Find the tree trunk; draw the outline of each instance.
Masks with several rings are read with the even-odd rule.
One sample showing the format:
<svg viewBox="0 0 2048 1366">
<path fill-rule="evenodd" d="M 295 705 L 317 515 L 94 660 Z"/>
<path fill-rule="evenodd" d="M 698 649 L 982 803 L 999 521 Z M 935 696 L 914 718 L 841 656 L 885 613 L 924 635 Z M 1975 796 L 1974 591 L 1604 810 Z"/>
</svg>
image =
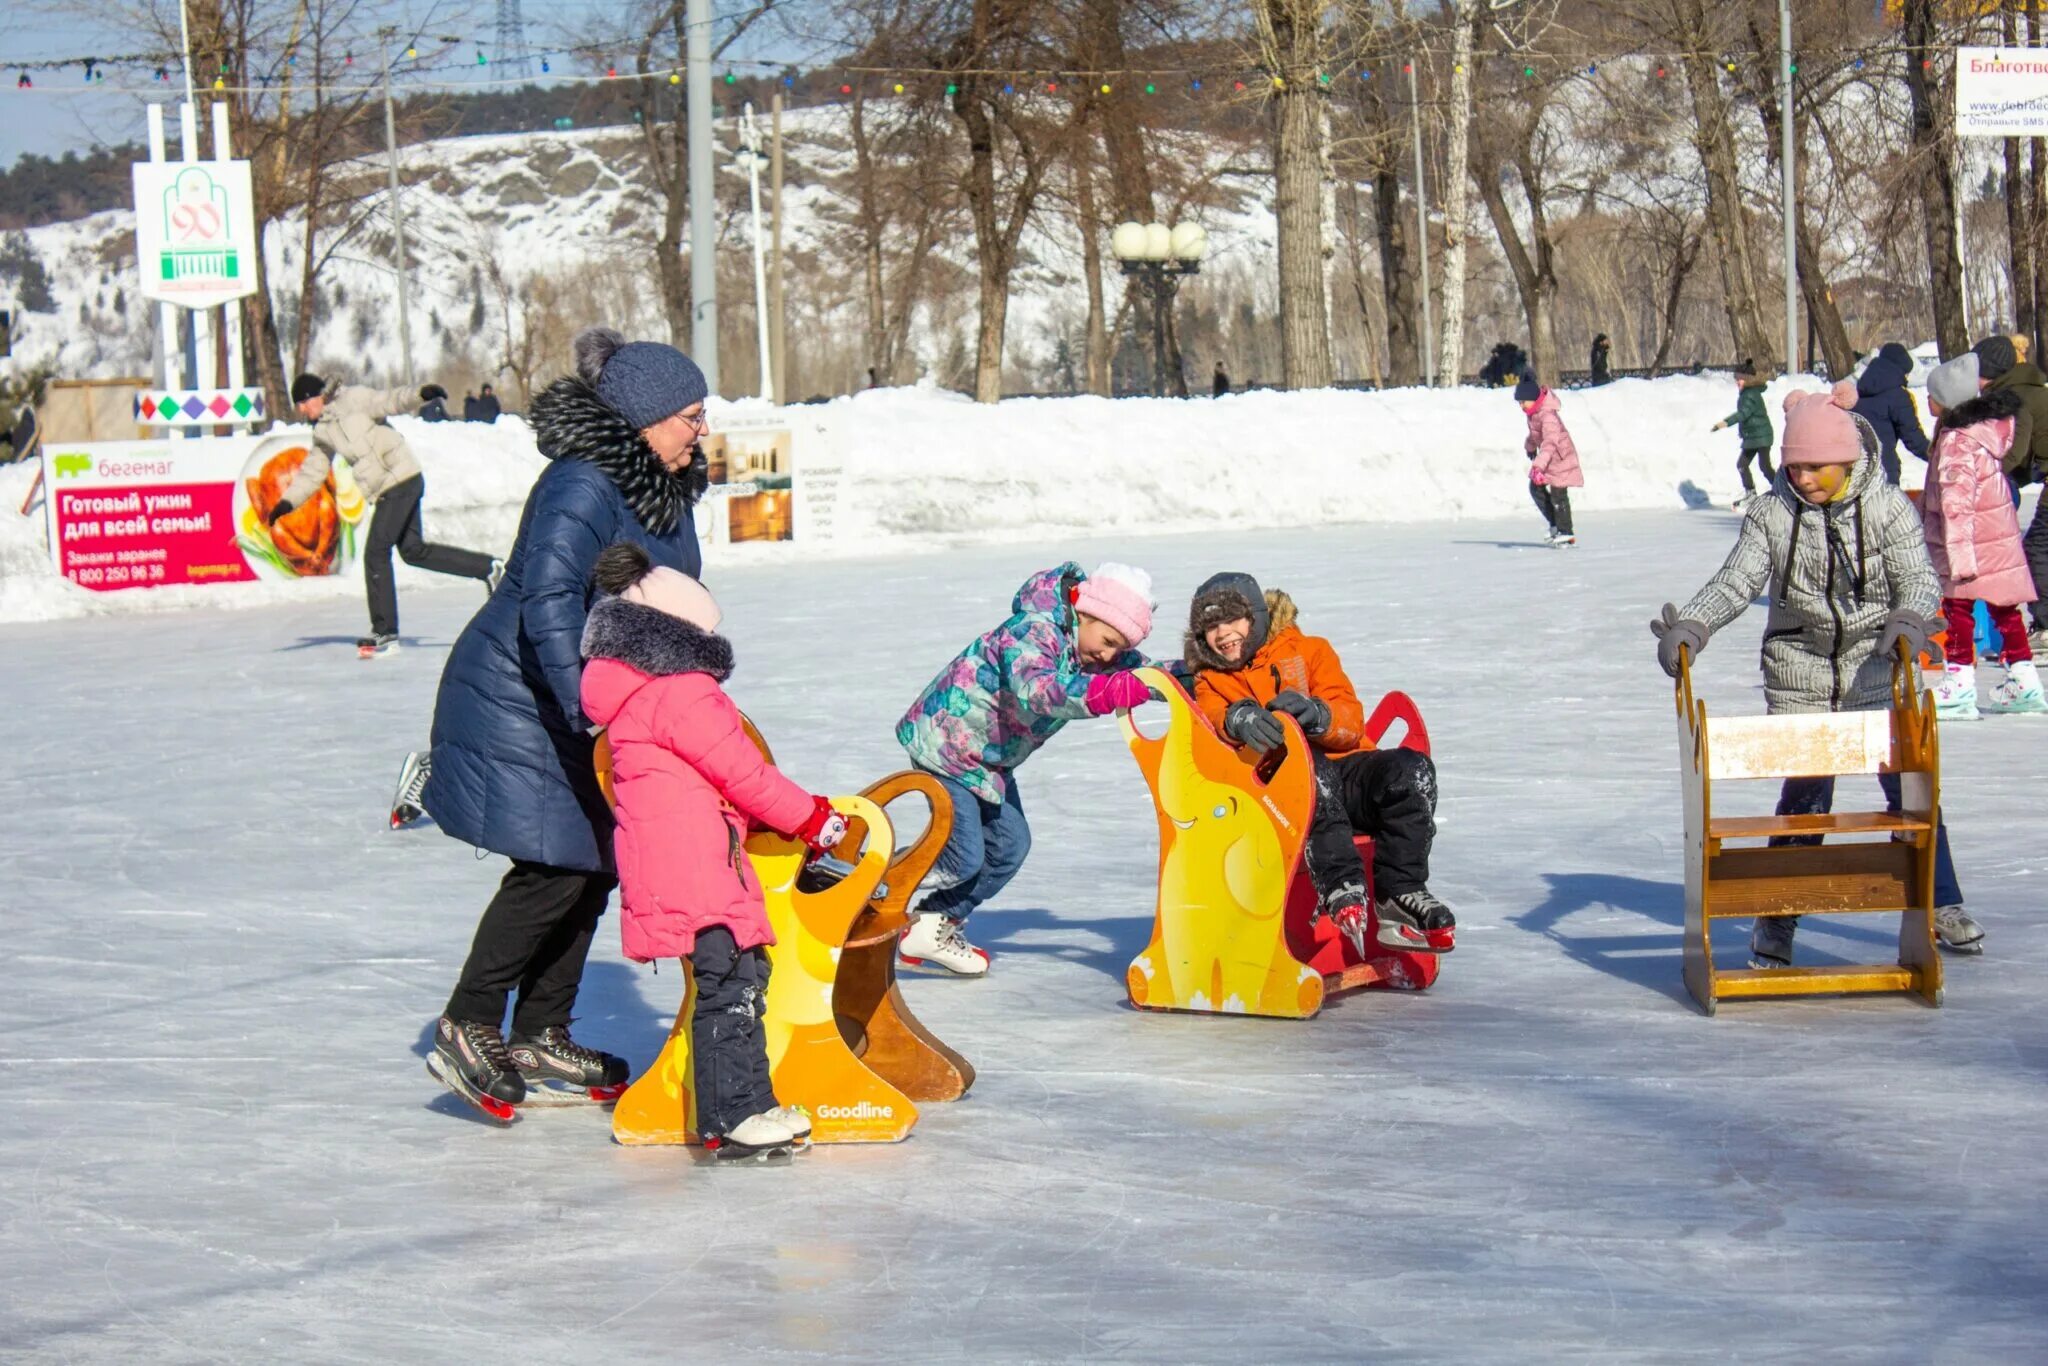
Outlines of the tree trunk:
<svg viewBox="0 0 2048 1366">
<path fill-rule="evenodd" d="M 1407 230 L 1409 221 L 1400 200 L 1398 175 L 1391 166 L 1375 171 L 1373 190 L 1387 328 L 1387 381 L 1394 386 L 1411 386 L 1421 382 L 1422 366 L 1419 332 L 1419 307 L 1415 282 L 1408 270 Z"/>
<path fill-rule="evenodd" d="M 1813 334 L 1817 336 L 1831 376 L 1845 378 L 1853 369 L 1855 356 L 1821 259 L 1822 243 L 1807 219 L 1809 159 L 1805 152 L 1808 117 L 1794 108 L 1794 189 L 1797 280 Z M 1782 176 L 1782 108 L 1768 92 L 1756 101 L 1765 136 L 1768 164 Z"/>
<path fill-rule="evenodd" d="M 317 234 L 324 183 L 320 166 L 315 166 L 311 173 L 303 229 L 303 244 L 299 286 L 300 294 L 293 341 L 292 363 L 295 374 L 307 370 L 318 300 L 318 267 Z"/>
<path fill-rule="evenodd" d="M 866 128 L 863 85 L 857 84 L 849 108 L 849 131 L 855 154 L 856 214 L 860 229 L 865 307 L 866 360 L 885 384 L 893 381 L 886 360 L 888 321 L 884 283 L 883 222 L 879 207 L 874 160 Z"/>
<path fill-rule="evenodd" d="M 1261 16 L 1270 26 L 1272 45 L 1281 60 L 1275 65 L 1283 83 L 1272 93 L 1282 366 L 1284 386 L 1295 389 L 1328 387 L 1332 380 L 1323 250 L 1321 146 L 1324 97 L 1313 59 L 1321 7 L 1312 0 L 1260 0 Z"/>
<path fill-rule="evenodd" d="M 1934 0 L 1904 0 L 1902 33 L 1911 110 L 1911 140 L 1914 164 L 1912 178 L 1919 188 L 1929 268 L 1930 292 L 1938 347 L 1945 360 L 1969 348 L 1963 301 L 1962 269 L 1956 235 L 1956 197 L 1950 129 L 1938 112 L 1952 96 L 1951 90 L 1936 89 L 1940 79 L 1934 68 L 1922 68 L 1922 59 L 1942 60 L 1945 45 L 1938 34 Z"/>
<path fill-rule="evenodd" d="M 1767 327 L 1755 281 L 1739 179 L 1739 166 L 1730 120 L 1704 12 L 1704 0 L 1680 0 L 1687 50 L 1682 58 L 1694 113 L 1695 145 L 1707 177 L 1707 216 L 1716 247 L 1732 341 L 1740 357 L 1773 367 L 1779 358 Z"/>
<path fill-rule="evenodd" d="M 1014 107 L 1000 104 L 1000 77 L 978 72 L 961 75 L 952 105 L 967 132 L 970 157 L 965 189 L 975 230 L 979 285 L 975 401 L 992 404 L 1000 400 L 1009 283 L 1021 234 L 1033 211 L 1049 161 L 1028 139 Z M 1011 135 L 1024 169 L 1010 198 L 1007 222 L 999 206 L 996 176 L 998 121 Z M 977 0 L 977 11 L 983 10 L 990 0 Z"/>
<path fill-rule="evenodd" d="M 2035 276 L 2032 258 L 2034 231 L 2030 219 L 2031 201 L 2026 191 L 2026 153 L 2021 138 L 2010 137 L 2003 140 L 2005 180 L 2003 188 L 2006 202 L 2009 251 L 2009 267 L 2016 331 L 2031 338 L 2037 332 L 2033 286 Z M 2001 36 L 2005 47 L 2014 47 L 2018 33 L 2014 13 L 2019 0 L 2006 0 L 2001 7 Z"/>
<path fill-rule="evenodd" d="M 1703 240 L 1696 234 L 1682 235 L 1674 256 L 1658 321 L 1658 345 L 1649 367 L 1650 377 L 1656 378 L 1665 367 L 1677 330 L 1677 321 L 1685 284 L 1696 261 Z"/>
<path fill-rule="evenodd" d="M 1348 229 L 1346 233 L 1350 280 L 1361 317 L 1361 334 L 1364 340 L 1365 356 L 1364 372 L 1376 388 L 1385 386 L 1386 376 L 1378 338 L 1384 334 L 1374 315 L 1372 292 L 1367 288 L 1362 249 L 1364 225 L 1358 202 L 1359 194 L 1356 183 L 1347 181 L 1345 185 Z"/>
<path fill-rule="evenodd" d="M 1078 228 L 1082 241 L 1088 303 L 1084 348 L 1086 392 L 1109 396 L 1109 346 L 1102 272 L 1101 227 L 1096 218 L 1092 171 L 1087 165 L 1077 164 L 1073 167 Z"/>
<path fill-rule="evenodd" d="M 1477 0 L 1443 0 L 1453 28 L 1453 56 L 1450 115 L 1442 195 L 1445 239 L 1442 280 L 1442 325 L 1437 371 L 1440 385 L 1455 388 L 1463 374 L 1466 249 L 1469 226 L 1468 166 L 1472 107 L 1472 70 L 1476 32 L 1488 10 Z"/>
</svg>

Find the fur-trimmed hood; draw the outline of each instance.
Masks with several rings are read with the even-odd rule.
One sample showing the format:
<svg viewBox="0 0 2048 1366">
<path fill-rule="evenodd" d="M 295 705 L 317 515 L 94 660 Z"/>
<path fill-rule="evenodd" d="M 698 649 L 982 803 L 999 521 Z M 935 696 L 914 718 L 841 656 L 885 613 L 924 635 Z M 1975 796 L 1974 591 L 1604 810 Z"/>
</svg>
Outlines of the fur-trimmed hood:
<svg viewBox="0 0 2048 1366">
<path fill-rule="evenodd" d="M 1940 430 L 1953 430 L 2008 417 L 2016 417 L 2024 410 L 2024 401 L 2017 391 L 2009 389 L 1986 389 L 1975 398 L 1945 410 L 1940 420 Z"/>
<path fill-rule="evenodd" d="M 1205 670 L 1233 672 L 1245 669 L 1268 641 L 1295 624 L 1299 612 L 1290 596 L 1283 589 L 1260 590 L 1255 580 L 1247 574 L 1218 574 L 1199 587 L 1190 610 L 1189 628 L 1184 636 L 1184 660 L 1195 673 Z M 1240 618 L 1249 618 L 1253 626 L 1240 661 L 1224 661 L 1206 644 L 1205 631 L 1219 622 Z"/>
<path fill-rule="evenodd" d="M 532 402 L 531 419 L 540 451 L 555 461 L 586 461 L 602 471 L 615 485 L 643 526 L 651 533 L 663 536 L 674 530 L 708 485 L 708 466 L 700 447 L 689 469 L 678 476 L 663 466 L 643 437 L 620 414 L 599 399 L 595 390 L 580 378 L 566 377 L 551 382 Z"/>
<path fill-rule="evenodd" d="M 726 638 L 658 610 L 613 597 L 602 597 L 590 608 L 582 638 L 582 652 L 587 660 L 613 659 L 651 677 L 700 672 L 723 684 L 732 674 L 735 662 L 731 644 Z"/>
</svg>

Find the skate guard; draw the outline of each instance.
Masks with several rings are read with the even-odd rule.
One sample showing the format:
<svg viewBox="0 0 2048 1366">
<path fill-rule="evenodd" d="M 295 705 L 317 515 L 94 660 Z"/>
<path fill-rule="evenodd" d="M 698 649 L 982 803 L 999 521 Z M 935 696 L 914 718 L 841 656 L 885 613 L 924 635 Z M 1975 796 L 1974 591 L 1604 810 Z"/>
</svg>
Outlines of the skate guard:
<svg viewBox="0 0 2048 1366">
<path fill-rule="evenodd" d="M 1315 919 L 1317 899 L 1302 860 L 1316 797 L 1310 745 L 1291 716 L 1278 716 L 1287 735 L 1286 748 L 1263 760 L 1220 739 L 1178 681 L 1159 669 L 1139 671 L 1169 713 L 1165 733 L 1156 739 L 1140 732 L 1129 711 L 1119 714 L 1124 734 L 1153 795 L 1160 837 L 1159 889 L 1151 941 L 1126 972 L 1129 1000 L 1141 1008 L 1308 1018 L 1337 992 L 1373 986 L 1419 989 L 1434 983 L 1439 956 L 1383 949 L 1372 944 L 1361 958 L 1329 919 Z M 1428 753 L 1428 735 L 1415 704 L 1403 693 L 1384 696 L 1367 723 L 1368 739 L 1377 745 L 1397 721 L 1404 725 L 1400 745 Z M 1357 839 L 1370 888 L 1372 840 Z M 1453 932 L 1438 931 L 1446 946 Z"/>
<path fill-rule="evenodd" d="M 894 975 L 895 944 L 913 895 L 942 850 L 951 828 L 951 801 L 943 787 L 928 775 L 907 771 L 882 780 L 859 797 L 833 799 L 834 807 L 847 817 L 850 832 L 834 852 L 846 870 L 844 876 L 808 892 L 797 885 L 807 858 L 803 844 L 758 831 L 745 844 L 764 892 L 776 943 L 769 948 L 771 971 L 765 1014 L 771 1076 L 779 1101 L 810 1112 L 815 1143 L 900 1141 L 916 1122 L 916 1102 L 959 1099 L 974 1081 L 973 1067 L 924 1028 L 901 997 Z M 614 1139 L 627 1145 L 697 1143 L 689 1042 L 696 988 L 687 960 L 683 961 L 684 996 L 671 1034 L 655 1063 L 619 1099 L 613 1113 Z M 912 794 L 927 798 L 932 818 L 922 836 L 899 852 L 885 805 Z M 595 760 L 601 788 L 612 800 L 610 747 L 601 736 Z M 749 720 L 745 730 L 772 763 L 772 752 Z"/>
<path fill-rule="evenodd" d="M 1906 991 L 1937 1007 L 1942 1003 L 1943 978 L 1933 921 L 1939 786 L 1938 730 L 1933 703 L 1903 651 L 1894 664 L 1889 711 L 1710 718 L 1693 691 L 1688 652 L 1681 651 L 1676 690 L 1680 779 L 1684 797 L 1686 896 L 1683 972 L 1688 991 L 1710 1017 L 1722 998 Z M 1715 920 L 1825 913 L 1901 913 L 1897 965 L 1816 966 L 1721 971 L 1712 962 L 1711 926 Z M 1877 774 L 1899 775 L 1902 811 L 1835 811 L 1830 814 L 1747 817 L 1715 815 L 1713 799 L 1717 785 L 1732 781 Z M 1772 847 L 1760 842 L 1774 836 L 1867 836 L 1854 842 Z"/>
</svg>

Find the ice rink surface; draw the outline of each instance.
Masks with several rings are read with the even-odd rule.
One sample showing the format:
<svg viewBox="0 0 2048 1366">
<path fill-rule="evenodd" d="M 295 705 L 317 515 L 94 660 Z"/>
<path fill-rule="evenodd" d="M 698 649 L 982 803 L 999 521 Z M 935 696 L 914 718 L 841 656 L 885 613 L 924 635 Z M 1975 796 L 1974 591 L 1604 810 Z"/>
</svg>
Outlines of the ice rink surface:
<svg viewBox="0 0 2048 1366">
<path fill-rule="evenodd" d="M 1673 707 L 1645 623 L 1701 583 L 1733 538 L 1728 513 L 1584 515 L 1577 551 L 1540 548 L 1534 511 L 1521 519 L 1129 540 L 806 565 L 711 566 L 740 665 L 731 687 L 800 783 L 844 793 L 901 766 L 892 724 L 925 681 L 1045 563 L 1115 555 L 1152 569 L 1163 601 L 1152 648 L 1173 651 L 1191 587 L 1211 570 L 1246 569 L 1297 596 L 1305 629 L 1332 637 L 1364 695 L 1404 687 L 1429 719 L 1444 795 L 1433 885 L 1460 914 L 1460 946 L 1429 993 L 1351 995 L 1308 1023 L 1144 1014 L 1124 1004 L 1123 969 L 1148 937 L 1157 844 L 1146 790 L 1112 722 L 1074 724 L 1021 772 L 1037 848 L 1019 879 L 969 927 L 997 958 L 985 982 L 910 980 L 913 1007 L 981 1070 L 967 1100 L 931 1107 L 903 1145 L 821 1148 L 785 1167 L 708 1168 L 678 1149 L 621 1149 L 598 1109 L 540 1112 L 501 1132 L 472 1116 L 423 1072 L 424 1042 L 502 867 L 425 828 L 388 832 L 384 809 L 403 752 L 425 741 L 439 668 L 477 599 L 470 584 L 406 595 L 402 654 L 358 663 L 356 602 L 1 627 L 1 1069 L 13 1102 L 0 1154 L 0 1358 L 35 1361 L 868 1360 L 2040 1361 L 2048 1358 L 2048 930 L 2041 915 L 2048 718 L 1945 727 L 1946 800 L 1963 885 L 1991 951 L 1948 963 L 1945 1009 L 1898 997 L 1690 1005 L 1678 977 L 1682 882 Z M 608 916 L 585 983 L 577 1035 L 646 1065 L 669 1027 L 682 979 L 625 963 Z M 1715 714 L 1761 710 L 1755 610 L 1703 656 L 1702 692 Z M 1868 919 L 1801 929 L 1801 961 L 1883 959 L 1893 925 Z"/>
</svg>

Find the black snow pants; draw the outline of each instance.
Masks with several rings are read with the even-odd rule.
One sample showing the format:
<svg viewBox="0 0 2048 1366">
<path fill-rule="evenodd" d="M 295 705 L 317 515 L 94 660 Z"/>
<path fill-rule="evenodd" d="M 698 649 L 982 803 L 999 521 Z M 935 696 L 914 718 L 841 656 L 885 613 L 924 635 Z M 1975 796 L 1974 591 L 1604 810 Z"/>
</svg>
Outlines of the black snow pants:
<svg viewBox="0 0 2048 1366">
<path fill-rule="evenodd" d="M 424 486 L 423 476 L 415 475 L 398 482 L 382 492 L 372 514 L 363 554 L 364 575 L 373 635 L 395 635 L 398 630 L 398 610 L 394 576 L 390 558 L 393 548 L 407 564 L 434 572 L 487 581 L 492 567 L 491 557 L 480 552 L 428 542 L 424 538 L 420 507 Z"/>
<path fill-rule="evenodd" d="M 1355 833 L 1374 837 L 1374 894 L 1382 899 L 1424 889 L 1429 875 L 1429 857 L 1435 831 L 1436 775 L 1431 758 L 1415 750 L 1395 749 L 1364 751 L 1333 760 L 1316 753 L 1317 805 L 1304 856 L 1318 895 L 1326 900 L 1349 885 L 1363 890 L 1363 869 L 1353 839 Z"/>
<path fill-rule="evenodd" d="M 518 990 L 512 1025 L 514 1035 L 533 1036 L 550 1027 L 569 1025 L 593 935 L 616 880 L 607 874 L 564 869 L 515 859 L 479 922 L 470 952 L 446 1011 L 451 1019 L 502 1025 L 509 995 Z"/>
<path fill-rule="evenodd" d="M 1574 535 L 1568 488 L 1558 486 L 1537 484 L 1532 481 L 1529 485 L 1532 499 L 1552 529 L 1559 534 L 1569 536 Z"/>
<path fill-rule="evenodd" d="M 1744 448 L 1738 459 L 1738 473 L 1745 493 L 1755 493 L 1751 472 L 1752 462 L 1758 465 L 1767 489 L 1773 483 L 1775 475 L 1768 448 Z"/>
<path fill-rule="evenodd" d="M 691 959 L 696 991 L 691 1039 L 699 1133 L 722 1137 L 747 1118 L 775 1108 L 778 1103 L 771 1084 L 763 1019 L 770 968 L 765 948 L 739 949 L 730 930 L 716 925 L 698 933 Z"/>
</svg>

